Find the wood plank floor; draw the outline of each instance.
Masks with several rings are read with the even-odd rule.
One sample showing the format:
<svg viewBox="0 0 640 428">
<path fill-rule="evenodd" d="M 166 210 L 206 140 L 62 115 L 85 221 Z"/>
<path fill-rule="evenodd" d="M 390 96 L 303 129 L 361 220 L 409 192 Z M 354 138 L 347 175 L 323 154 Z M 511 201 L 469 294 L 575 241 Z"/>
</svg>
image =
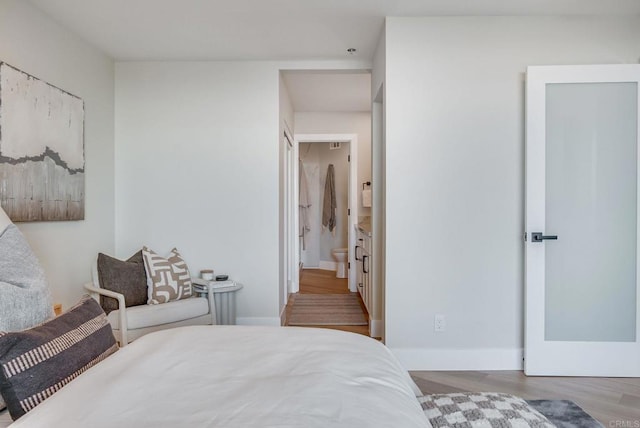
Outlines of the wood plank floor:
<svg viewBox="0 0 640 428">
<path fill-rule="evenodd" d="M 640 428 L 640 378 L 590 378 L 548 377 L 527 377 L 520 371 L 465 371 L 461 372 L 449 371 L 411 371 L 411 375 L 424 394 L 459 392 L 498 392 L 509 393 L 527 399 L 560 399 L 573 401 L 593 417 L 601 422 L 605 428 Z"/>
<path fill-rule="evenodd" d="M 350 293 L 347 279 L 336 278 L 334 271 L 315 269 L 302 269 L 300 275 L 300 294 L 345 294 Z M 322 326 L 318 326 L 310 326 L 308 327 L 327 328 L 352 332 L 369 336 L 369 326 Z M 290 296 L 289 301 L 285 310 L 285 325 L 287 325 L 291 310 L 291 305 L 295 298 L 295 294 Z M 364 305 L 358 294 L 361 307 L 365 313 Z"/>
<path fill-rule="evenodd" d="M 302 269 L 300 272 L 300 294 L 345 294 L 350 293 L 348 286 L 348 279 L 337 278 L 334 271 L 317 269 Z"/>
</svg>

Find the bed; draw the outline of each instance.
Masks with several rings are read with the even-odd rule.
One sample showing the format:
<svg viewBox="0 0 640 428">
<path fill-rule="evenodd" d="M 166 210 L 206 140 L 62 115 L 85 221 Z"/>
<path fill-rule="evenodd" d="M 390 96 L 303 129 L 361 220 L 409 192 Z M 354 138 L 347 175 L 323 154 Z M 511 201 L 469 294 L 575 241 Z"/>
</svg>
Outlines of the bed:
<svg viewBox="0 0 640 428">
<path fill-rule="evenodd" d="M 152 333 L 137 340 L 87 371 L 11 425 L 12 428 L 31 427 L 187 427 L 346 427 L 353 428 L 397 427 L 431 427 L 415 395 L 421 395 L 410 377 L 385 346 L 367 337 L 335 330 L 284 327 L 216 326 L 190 326 Z"/>
</svg>

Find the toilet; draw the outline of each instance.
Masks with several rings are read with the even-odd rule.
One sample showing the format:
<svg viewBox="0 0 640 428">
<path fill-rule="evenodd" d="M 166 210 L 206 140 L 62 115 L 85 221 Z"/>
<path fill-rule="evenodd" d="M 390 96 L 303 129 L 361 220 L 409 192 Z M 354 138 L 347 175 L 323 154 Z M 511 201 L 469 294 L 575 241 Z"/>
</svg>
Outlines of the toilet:
<svg viewBox="0 0 640 428">
<path fill-rule="evenodd" d="M 339 278 L 347 278 L 348 276 L 347 268 L 348 254 L 348 248 L 336 248 L 332 250 L 332 254 L 334 258 L 337 262 L 336 277 Z"/>
</svg>

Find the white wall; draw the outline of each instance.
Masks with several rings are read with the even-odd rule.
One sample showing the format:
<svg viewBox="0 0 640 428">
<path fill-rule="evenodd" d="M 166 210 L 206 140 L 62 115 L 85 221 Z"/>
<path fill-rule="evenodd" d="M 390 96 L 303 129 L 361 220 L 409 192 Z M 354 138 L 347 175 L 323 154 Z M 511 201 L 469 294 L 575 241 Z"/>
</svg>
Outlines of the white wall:
<svg viewBox="0 0 640 428">
<path fill-rule="evenodd" d="M 523 271 L 524 137 L 524 75 L 527 65 L 556 64 L 637 63 L 640 56 L 640 18 L 538 17 L 449 17 L 441 18 L 388 18 L 386 24 L 386 304 L 386 342 L 410 368 L 471 369 L 508 369 L 522 366 L 523 326 Z M 447 317 L 447 332 L 435 334 L 432 327 L 435 313 Z"/>
<path fill-rule="evenodd" d="M 295 112 L 295 132 L 298 134 L 319 134 L 323 133 L 332 134 L 356 134 L 358 138 L 357 165 L 358 188 L 362 189 L 362 182 L 371 181 L 371 112 Z M 371 216 L 371 209 L 362 207 L 362 203 L 360 195 L 358 195 L 358 216 Z"/>
<path fill-rule="evenodd" d="M 238 294 L 238 322 L 278 324 L 280 262 L 279 257 L 279 113 L 278 66 L 269 62 L 127 62 L 116 65 L 116 245 L 118 256 L 127 257 L 145 244 L 163 254 L 176 246 L 184 256 L 194 275 L 204 268 L 212 268 L 218 273 L 226 273 L 246 286 Z"/>
<path fill-rule="evenodd" d="M 62 303 L 65 309 L 74 304 L 84 293 L 83 284 L 91 279 L 90 266 L 100 252 L 112 253 L 114 249 L 114 146 L 113 139 L 114 117 L 114 67 L 111 59 L 55 22 L 28 2 L 16 0 L 1 0 L 0 5 L 0 60 L 82 98 L 85 104 L 85 159 L 86 183 L 85 221 L 25 223 L 18 224 L 43 265 L 55 301 Z"/>
<path fill-rule="evenodd" d="M 349 164 L 347 160 L 349 152 L 349 143 L 343 143 L 339 149 L 329 150 L 330 143 L 300 143 L 299 148 L 300 157 L 303 159 L 304 169 L 307 175 L 308 193 L 311 206 L 308 211 L 310 227 L 311 229 L 305 237 L 306 247 L 302 252 L 302 260 L 306 268 L 321 267 L 328 268 L 336 263 L 332 255 L 332 248 L 348 248 L 348 218 L 347 214 L 349 189 Z M 334 170 L 337 210 L 336 211 L 336 227 L 333 233 L 322 227 L 322 216 L 326 175 L 329 164 L 334 164 Z"/>
<path fill-rule="evenodd" d="M 283 178 L 280 169 L 282 158 L 280 132 L 283 118 L 293 118 L 290 106 L 278 107 L 280 96 L 287 103 L 287 94 L 280 93 L 279 70 L 362 69 L 370 66 L 367 61 L 203 62 L 129 62 L 116 64 L 116 254 L 125 258 L 145 243 L 161 253 L 176 245 L 184 255 L 194 275 L 205 267 L 227 273 L 246 286 L 238 295 L 238 322 L 280 324 L 279 311 L 283 298 L 280 285 L 284 277 L 282 254 L 283 214 L 281 210 Z M 177 202 L 167 203 L 167 194 Z"/>
</svg>

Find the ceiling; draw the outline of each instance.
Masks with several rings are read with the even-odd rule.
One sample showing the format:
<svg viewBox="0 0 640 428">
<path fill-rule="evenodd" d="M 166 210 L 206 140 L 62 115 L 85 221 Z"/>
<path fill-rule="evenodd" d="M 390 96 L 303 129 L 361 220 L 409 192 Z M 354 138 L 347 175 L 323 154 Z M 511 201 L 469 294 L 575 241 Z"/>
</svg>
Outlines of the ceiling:
<svg viewBox="0 0 640 428">
<path fill-rule="evenodd" d="M 356 73 L 296 72 L 283 72 L 283 77 L 290 96 L 294 111 L 299 112 L 362 112 L 371 110 L 371 77 L 369 73 Z"/>
<path fill-rule="evenodd" d="M 640 0 L 29 0 L 36 6 L 60 23 L 105 52 L 116 60 L 202 60 L 281 59 L 285 60 L 349 58 L 345 49 L 352 47 L 357 48 L 356 58 L 370 60 L 382 30 L 385 16 L 492 15 L 609 15 L 640 14 Z"/>
<path fill-rule="evenodd" d="M 617 15 L 640 14 L 640 0 L 29 0 L 55 20 L 118 61 L 137 60 L 299 60 L 348 59 L 371 60 L 383 28 L 385 16 L 502 15 Z M 370 75 L 360 73 L 284 72 L 283 76 L 295 111 L 342 112 L 370 110 Z M 357 48 L 355 55 L 348 55 L 347 48 Z"/>
</svg>

